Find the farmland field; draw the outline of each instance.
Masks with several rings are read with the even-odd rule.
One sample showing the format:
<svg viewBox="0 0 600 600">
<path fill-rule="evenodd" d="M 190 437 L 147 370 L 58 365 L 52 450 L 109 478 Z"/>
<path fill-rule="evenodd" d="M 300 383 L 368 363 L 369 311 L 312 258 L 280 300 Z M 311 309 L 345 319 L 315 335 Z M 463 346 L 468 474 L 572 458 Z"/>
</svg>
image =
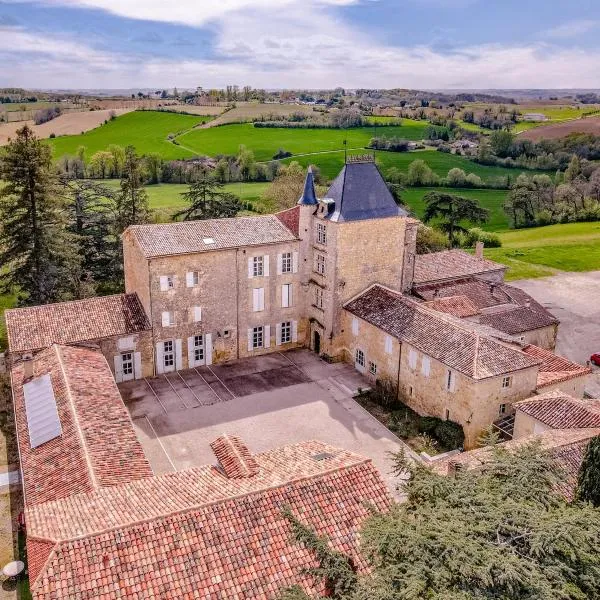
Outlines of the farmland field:
<svg viewBox="0 0 600 600">
<path fill-rule="evenodd" d="M 50 140 L 54 156 L 58 158 L 65 154 L 75 154 L 78 147 L 82 145 L 86 147 L 88 157 L 100 150 L 105 150 L 108 145 L 117 144 L 122 146 L 133 145 L 140 154 L 156 152 L 166 159 L 189 158 L 193 153 L 166 140 L 169 134 L 176 134 L 201 124 L 213 117 L 206 117 L 155 111 L 134 111 L 122 116 L 82 135 L 62 137 Z"/>
<path fill-rule="evenodd" d="M 555 139 L 567 136 L 572 133 L 586 133 L 596 135 L 600 135 L 600 117 L 586 117 L 567 121 L 552 123 L 542 123 L 540 126 L 530 129 L 519 136 L 536 142 L 542 139 Z"/>
</svg>

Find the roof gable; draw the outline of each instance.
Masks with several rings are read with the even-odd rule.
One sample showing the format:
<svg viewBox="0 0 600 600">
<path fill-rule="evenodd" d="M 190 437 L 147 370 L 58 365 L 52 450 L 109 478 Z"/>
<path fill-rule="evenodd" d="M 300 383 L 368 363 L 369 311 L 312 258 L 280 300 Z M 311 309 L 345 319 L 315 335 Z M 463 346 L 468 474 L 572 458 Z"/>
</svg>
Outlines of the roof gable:
<svg viewBox="0 0 600 600">
<path fill-rule="evenodd" d="M 382 176 L 374 162 L 347 162 L 328 190 L 327 197 L 335 202 L 335 208 L 328 218 L 332 221 L 340 222 L 372 219 L 396 216 L 408 216 L 407 212 L 397 205 Z"/>
<path fill-rule="evenodd" d="M 600 399 L 577 399 L 558 390 L 554 390 L 519 402 L 514 405 L 516 409 L 554 429 L 600 428 Z"/>
<path fill-rule="evenodd" d="M 430 282 L 462 278 L 492 271 L 506 270 L 506 266 L 486 259 L 479 258 L 462 250 L 455 249 L 425 254 L 417 255 L 415 259 L 414 284 L 422 284 Z"/>
<path fill-rule="evenodd" d="M 541 365 L 539 370 L 537 386 L 540 388 L 545 386 L 559 383 L 580 377 L 584 377 L 588 375 L 592 372 L 590 368 L 575 363 L 548 350 L 529 344 L 522 349 L 526 354 L 541 361 Z"/>
</svg>

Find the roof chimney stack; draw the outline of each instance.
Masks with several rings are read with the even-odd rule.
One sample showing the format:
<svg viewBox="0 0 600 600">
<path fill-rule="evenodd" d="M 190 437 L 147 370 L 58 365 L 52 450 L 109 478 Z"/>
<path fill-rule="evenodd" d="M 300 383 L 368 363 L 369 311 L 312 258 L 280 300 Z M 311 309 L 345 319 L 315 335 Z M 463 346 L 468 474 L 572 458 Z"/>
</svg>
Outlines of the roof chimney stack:
<svg viewBox="0 0 600 600">
<path fill-rule="evenodd" d="M 227 477 L 232 479 L 249 478 L 255 476 L 259 471 L 259 466 L 247 447 L 238 437 L 224 434 L 212 442 L 210 445 L 223 471 Z"/>
<path fill-rule="evenodd" d="M 32 379 L 34 375 L 33 369 L 34 365 L 33 357 L 28 355 L 28 356 L 23 357 L 23 381 L 26 382 Z"/>
<path fill-rule="evenodd" d="M 481 259 L 483 259 L 484 242 L 480 241 L 476 242 L 475 250 L 475 254 L 476 258 Z"/>
</svg>

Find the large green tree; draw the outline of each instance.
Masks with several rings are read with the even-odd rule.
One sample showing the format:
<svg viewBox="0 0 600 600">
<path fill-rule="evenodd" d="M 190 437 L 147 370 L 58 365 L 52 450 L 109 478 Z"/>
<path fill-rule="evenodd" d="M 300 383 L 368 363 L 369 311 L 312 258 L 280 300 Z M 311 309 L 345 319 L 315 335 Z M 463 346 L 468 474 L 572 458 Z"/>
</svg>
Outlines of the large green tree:
<svg viewBox="0 0 600 600">
<path fill-rule="evenodd" d="M 17 131 L 16 136 L 0 153 L 0 186 L 0 242 L 1 286 L 3 291 L 17 292 L 20 304 L 44 304 L 77 296 L 81 275 L 80 264 L 76 238 L 67 231 L 68 211 L 56 174 L 52 166 L 50 148 L 38 139 L 27 125 Z"/>
<path fill-rule="evenodd" d="M 439 192 L 430 192 L 425 195 L 423 199 L 426 205 L 423 217 L 423 221 L 427 223 L 433 220 L 439 220 L 439 227 L 447 233 L 451 245 L 455 246 L 455 232 L 467 230 L 460 224 L 464 222 L 477 223 L 483 223 L 487 221 L 489 213 L 487 209 L 482 208 L 477 200 L 451 194 Z"/>
<path fill-rule="evenodd" d="M 427 467 L 398 457 L 398 472 L 408 478 L 402 489 L 408 495 L 405 502 L 393 505 L 389 512 L 374 514 L 366 521 L 360 532 L 362 554 L 370 565 L 370 572 L 362 575 L 340 599 L 349 600 L 584 600 L 600 597 L 600 512 L 587 504 L 566 502 L 557 489 L 565 477 L 560 467 L 536 442 L 512 451 L 498 446 L 490 450 L 489 461 L 474 470 L 461 470 L 450 476 L 436 474 Z M 326 576 L 337 581 L 348 569 L 342 560 L 330 564 Z M 286 598 L 297 600 L 308 597 L 296 588 Z M 300 544 L 305 540 L 292 530 Z"/>
<path fill-rule="evenodd" d="M 224 191 L 224 186 L 207 173 L 202 173 L 189 187 L 188 191 L 183 193 L 182 196 L 188 206 L 174 215 L 172 219 L 194 220 L 233 217 L 242 209 L 242 205 L 238 197 L 233 194 Z"/>
<path fill-rule="evenodd" d="M 115 221 L 116 233 L 120 235 L 128 226 L 148 223 L 150 216 L 147 194 L 144 187 L 145 173 L 142 159 L 137 155 L 133 146 L 128 146 L 125 150 L 125 156 L 122 169 L 122 176 L 120 184 L 120 190 L 116 197 L 116 217 Z"/>
<path fill-rule="evenodd" d="M 589 502 L 596 508 L 600 507 L 600 435 L 589 441 L 579 473 L 576 495 L 577 499 L 584 502 Z"/>
</svg>

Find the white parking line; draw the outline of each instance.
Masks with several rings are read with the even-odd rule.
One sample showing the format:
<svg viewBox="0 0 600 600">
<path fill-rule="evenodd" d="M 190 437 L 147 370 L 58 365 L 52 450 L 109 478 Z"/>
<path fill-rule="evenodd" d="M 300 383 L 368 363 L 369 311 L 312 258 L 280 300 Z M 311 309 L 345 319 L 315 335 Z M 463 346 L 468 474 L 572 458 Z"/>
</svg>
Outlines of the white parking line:
<svg viewBox="0 0 600 600">
<path fill-rule="evenodd" d="M 184 398 L 182 398 L 169 379 L 165 374 L 165 378 L 169 384 L 172 389 L 181 401 L 183 404 L 185 408 L 193 408 L 192 406 L 188 406 Z M 185 383 L 185 381 L 184 380 L 184 384 L 188 387 Z M 175 373 L 179 374 L 178 372 Z"/>
<path fill-rule="evenodd" d="M 148 423 L 160 446 L 167 458 L 172 467 L 174 472 L 178 471 L 177 470 L 175 466 L 161 440 L 148 417 L 146 416 L 144 417 Z"/>
<path fill-rule="evenodd" d="M 206 365 L 209 370 L 223 386 L 232 396 L 234 398 L 236 398 L 237 397 L 218 376 L 214 372 L 210 367 L 210 366 Z"/>
<path fill-rule="evenodd" d="M 303 376 L 308 377 L 308 376 L 300 367 L 300 366 L 295 363 L 285 354 L 281 352 L 277 352 L 279 354 L 285 358 L 288 362 L 300 372 Z"/>
<path fill-rule="evenodd" d="M 165 413 L 166 415 L 168 412 L 165 407 L 162 403 L 159 397 L 148 381 L 145 377 L 144 380 L 157 400 L 160 405 Z"/>
<path fill-rule="evenodd" d="M 200 376 L 203 381 L 211 391 L 216 398 L 219 402 L 224 401 L 218 394 L 210 385 L 206 380 L 203 375 L 199 372 L 197 368 L 194 368 L 195 372 Z"/>
</svg>

